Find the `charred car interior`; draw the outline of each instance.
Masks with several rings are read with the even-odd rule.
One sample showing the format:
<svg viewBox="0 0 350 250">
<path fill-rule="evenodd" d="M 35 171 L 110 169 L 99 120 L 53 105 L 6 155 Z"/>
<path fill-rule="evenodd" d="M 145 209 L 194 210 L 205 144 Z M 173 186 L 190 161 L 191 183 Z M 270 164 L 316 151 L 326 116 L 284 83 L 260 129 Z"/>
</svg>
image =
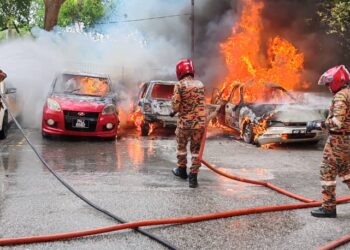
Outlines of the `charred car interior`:
<svg viewBox="0 0 350 250">
<path fill-rule="evenodd" d="M 259 145 L 270 144 L 275 143 L 306 142 L 316 143 L 324 137 L 325 133 L 321 131 L 314 131 L 311 133 L 306 133 L 306 122 L 314 120 L 325 120 L 325 115 L 324 110 L 319 110 L 303 104 L 299 101 L 289 92 L 279 85 L 272 83 L 259 84 L 247 83 L 238 83 L 229 88 L 225 88 L 220 92 L 214 92 L 211 101 L 212 105 L 221 105 L 218 117 L 213 122 L 238 130 L 243 141 Z"/>
<path fill-rule="evenodd" d="M 172 111 L 171 104 L 171 100 L 176 82 L 174 81 L 165 81 L 155 80 L 147 82 L 141 84 L 138 96 L 133 109 L 131 113 L 131 119 L 136 127 L 140 130 L 142 136 L 146 136 L 150 134 L 154 127 L 158 125 L 164 127 L 176 127 L 177 117 L 171 117 L 170 114 Z"/>
<path fill-rule="evenodd" d="M 53 82 L 43 109 L 42 126 L 42 133 L 44 137 L 52 135 L 92 136 L 108 138 L 112 139 L 116 137 L 119 123 L 116 95 L 112 89 L 111 81 L 108 76 L 95 74 L 71 73 L 63 73 L 58 75 Z"/>
</svg>

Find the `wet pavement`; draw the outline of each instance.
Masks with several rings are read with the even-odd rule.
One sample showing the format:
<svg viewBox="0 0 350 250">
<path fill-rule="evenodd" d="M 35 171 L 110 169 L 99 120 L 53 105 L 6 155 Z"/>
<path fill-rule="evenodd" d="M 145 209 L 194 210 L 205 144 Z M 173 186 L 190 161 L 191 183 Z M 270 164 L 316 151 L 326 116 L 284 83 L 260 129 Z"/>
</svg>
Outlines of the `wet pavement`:
<svg viewBox="0 0 350 250">
<path fill-rule="evenodd" d="M 139 137 L 137 131 L 122 132 L 116 141 L 65 138 L 43 139 L 39 130 L 27 129 L 26 133 L 37 149 L 55 171 L 79 192 L 100 206 L 127 221 L 189 216 L 268 205 L 301 203 L 260 186 L 233 181 L 217 175 L 207 168 L 202 168 L 199 177 L 199 189 L 190 189 L 186 181 L 176 179 L 170 172 L 176 163 L 176 146 L 173 131 L 156 131 L 148 137 Z M 60 233 L 115 225 L 114 220 L 93 209 L 70 193 L 41 163 L 19 132 L 13 125 L 7 139 L 0 142 L 0 238 Z M 242 216 L 183 225 L 155 226 L 143 229 L 168 241 L 179 249 L 313 249 L 350 232 L 350 204 L 338 206 L 338 219 L 318 219 L 310 216 L 311 209 L 306 209 Z M 217 129 L 210 129 L 203 159 L 228 172 L 248 178 L 270 182 L 290 191 L 309 198 L 320 199 L 320 187 L 318 179 L 319 163 L 321 159 L 323 144 L 275 146 L 269 149 L 261 148 L 241 142 L 234 133 Z M 54 242 L 1 248 L 2 249 L 165 249 L 162 245 L 130 229 L 106 234 L 67 241 Z M 349 193 L 345 186 L 338 181 L 337 195 L 345 195 Z M 350 249 L 350 245 L 346 245 L 338 249 Z"/>
</svg>

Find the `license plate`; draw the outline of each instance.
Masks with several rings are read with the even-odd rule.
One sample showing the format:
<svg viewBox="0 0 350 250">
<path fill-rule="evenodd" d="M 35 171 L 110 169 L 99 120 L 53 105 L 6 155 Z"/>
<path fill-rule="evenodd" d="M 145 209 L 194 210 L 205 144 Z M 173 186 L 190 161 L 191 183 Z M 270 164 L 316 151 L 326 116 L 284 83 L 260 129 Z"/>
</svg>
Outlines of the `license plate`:
<svg viewBox="0 0 350 250">
<path fill-rule="evenodd" d="M 88 126 L 88 122 L 84 120 L 80 119 L 77 119 L 75 123 L 73 123 L 73 127 L 80 128 L 87 128 Z"/>
<path fill-rule="evenodd" d="M 305 134 L 306 132 L 306 130 L 304 129 L 298 129 L 296 130 L 292 130 L 292 134 Z"/>
</svg>

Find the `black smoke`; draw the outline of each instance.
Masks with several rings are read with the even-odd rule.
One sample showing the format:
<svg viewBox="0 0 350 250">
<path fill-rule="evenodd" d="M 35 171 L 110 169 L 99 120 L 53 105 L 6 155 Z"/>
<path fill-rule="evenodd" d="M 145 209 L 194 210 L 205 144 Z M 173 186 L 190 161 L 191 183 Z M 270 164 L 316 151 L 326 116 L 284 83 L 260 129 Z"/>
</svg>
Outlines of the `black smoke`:
<svg viewBox="0 0 350 250">
<path fill-rule="evenodd" d="M 326 28 L 321 22 L 317 13 L 320 9 L 320 0 L 264 0 L 264 8 L 262 12 L 264 29 L 262 38 L 266 46 L 268 39 L 278 35 L 286 39 L 296 46 L 305 56 L 305 71 L 303 76 L 303 80 L 311 83 L 311 89 L 315 90 L 319 90 L 316 83 L 320 74 L 329 68 L 341 64 L 346 64 L 346 62 L 342 48 L 338 46 L 337 38 L 326 33 Z M 198 73 L 209 86 L 217 86 L 217 82 L 220 81 L 225 74 L 225 65 L 219 49 L 219 43 L 224 41 L 232 33 L 231 29 L 239 16 L 239 12 L 243 1 L 235 0 L 220 1 L 208 0 L 206 1 L 196 1 L 196 15 L 195 60 Z"/>
</svg>

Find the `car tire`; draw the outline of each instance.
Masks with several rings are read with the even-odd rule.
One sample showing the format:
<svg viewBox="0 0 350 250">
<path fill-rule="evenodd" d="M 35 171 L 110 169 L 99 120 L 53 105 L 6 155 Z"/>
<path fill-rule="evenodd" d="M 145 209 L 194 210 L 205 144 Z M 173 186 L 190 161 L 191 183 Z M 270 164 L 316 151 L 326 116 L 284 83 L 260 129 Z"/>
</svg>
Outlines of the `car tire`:
<svg viewBox="0 0 350 250">
<path fill-rule="evenodd" d="M 0 131 L 0 139 L 5 139 L 7 137 L 8 127 L 9 123 L 8 125 L 8 114 L 9 113 L 5 112 L 2 124 L 2 129 Z"/>
<path fill-rule="evenodd" d="M 249 122 L 247 123 L 243 126 L 243 130 L 241 134 L 242 134 L 242 140 L 247 143 L 251 143 L 252 144 L 254 140 L 254 138 L 253 125 Z"/>
<path fill-rule="evenodd" d="M 150 128 L 150 127 L 149 123 L 143 123 L 141 126 L 141 136 L 148 136 Z"/>
</svg>

